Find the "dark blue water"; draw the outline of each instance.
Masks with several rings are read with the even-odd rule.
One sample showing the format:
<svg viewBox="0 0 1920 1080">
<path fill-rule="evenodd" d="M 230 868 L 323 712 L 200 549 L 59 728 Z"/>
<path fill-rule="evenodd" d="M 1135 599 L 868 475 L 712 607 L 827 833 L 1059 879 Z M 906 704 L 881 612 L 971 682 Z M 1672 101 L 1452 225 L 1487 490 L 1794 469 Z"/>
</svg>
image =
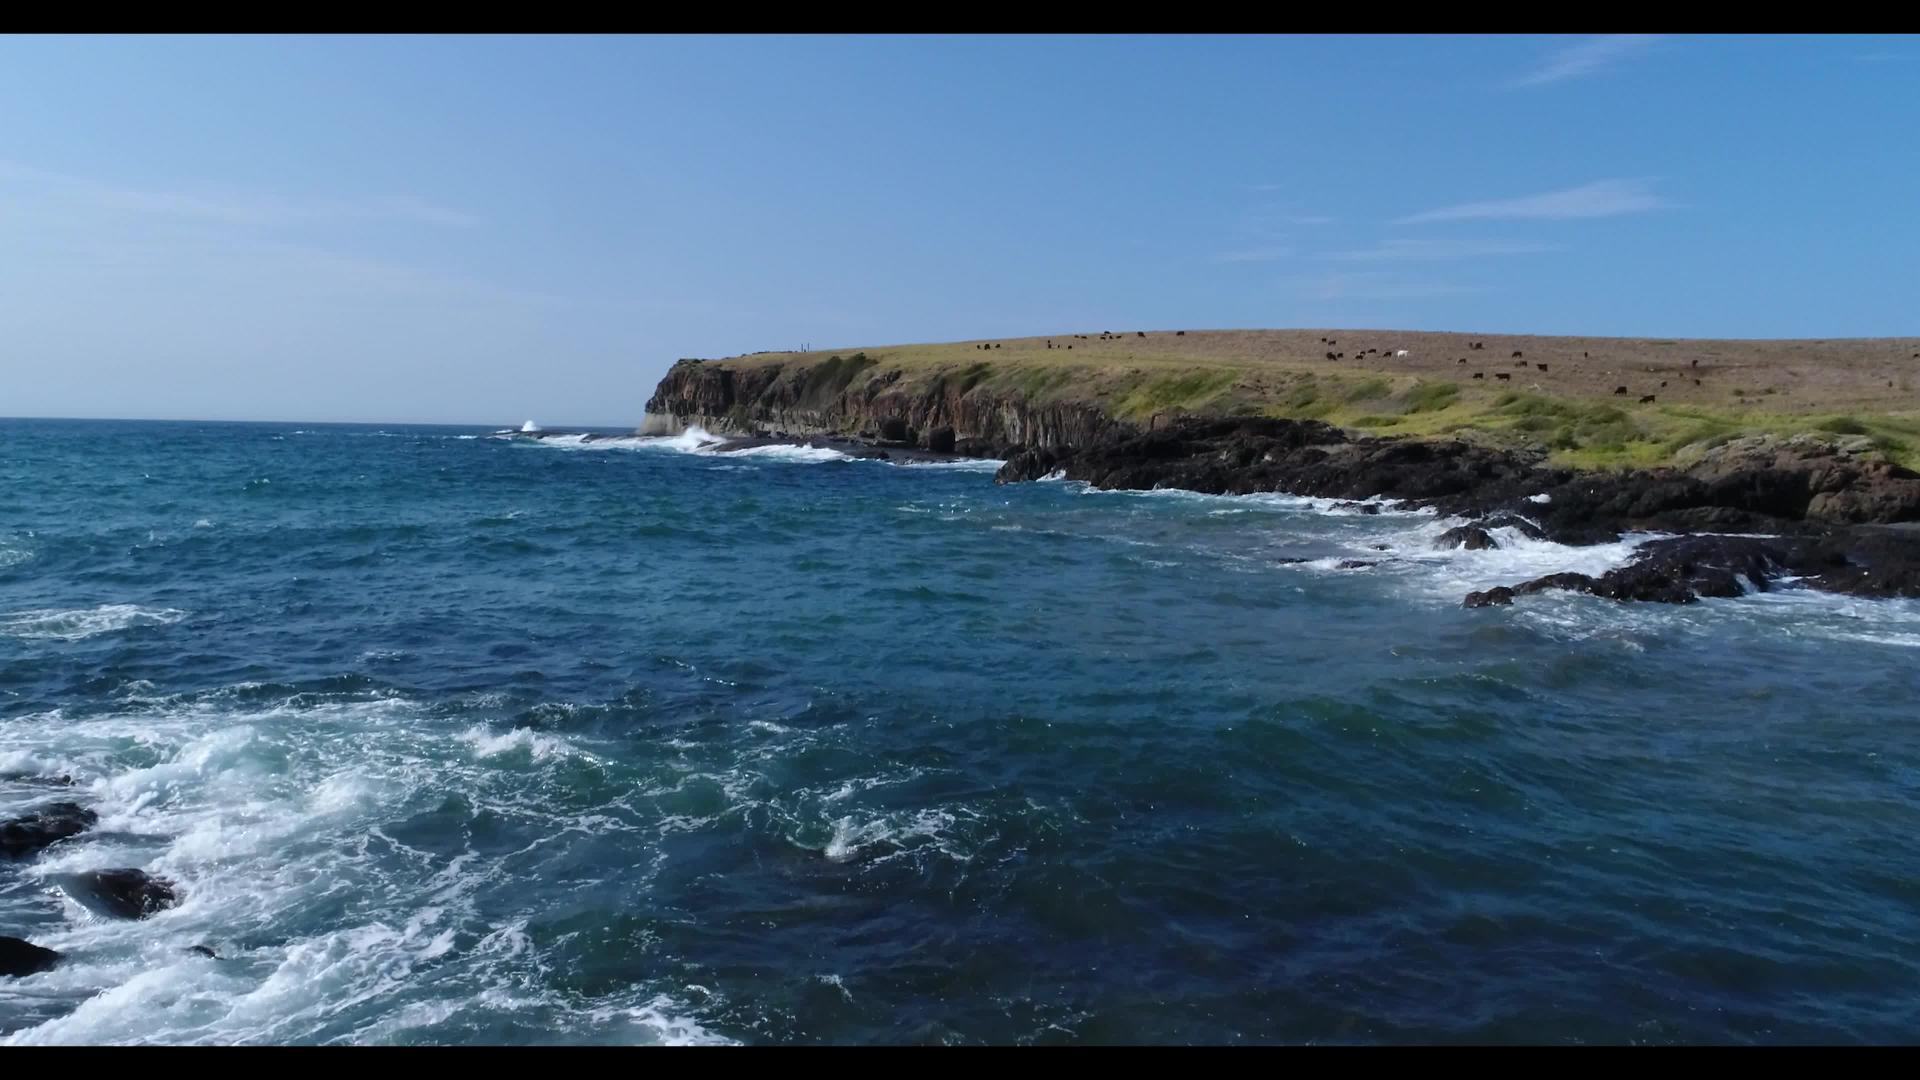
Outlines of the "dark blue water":
<svg viewBox="0 0 1920 1080">
<path fill-rule="evenodd" d="M 0 773 L 73 776 L 73 789 L 0 780 L 0 813 L 70 796 L 102 815 L 89 836 L 0 869 L 0 929 L 68 952 L 61 969 L 0 984 L 0 1031 L 9 1042 L 950 1042 L 1045 1043 L 1893 1041 L 1920 1039 L 1920 606 L 1784 592 L 1677 608 L 1544 594 L 1509 609 L 1462 610 L 1463 592 L 1562 568 L 1616 565 L 1632 544 L 1578 551 L 1522 541 L 1496 552 L 1434 552 L 1432 516 L 1335 514 L 1298 499 L 1099 493 L 1061 482 L 995 487 L 989 470 L 843 461 L 828 452 L 692 453 L 693 440 L 590 444 L 485 438 L 485 429 L 0 421 Z M 137 866 L 176 881 L 182 905 L 138 923 L 102 919 L 66 895 L 65 874 Z"/>
</svg>

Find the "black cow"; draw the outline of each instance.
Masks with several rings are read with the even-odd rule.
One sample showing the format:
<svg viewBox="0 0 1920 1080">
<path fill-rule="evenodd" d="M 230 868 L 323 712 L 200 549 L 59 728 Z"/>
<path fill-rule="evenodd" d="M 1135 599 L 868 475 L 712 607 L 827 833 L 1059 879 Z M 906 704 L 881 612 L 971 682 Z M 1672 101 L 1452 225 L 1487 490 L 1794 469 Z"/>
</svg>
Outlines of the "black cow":
<svg viewBox="0 0 1920 1080">
<path fill-rule="evenodd" d="M 1136 332 L 1139 338 L 1145 338 L 1147 335 L 1143 332 Z"/>
<path fill-rule="evenodd" d="M 1523 354 L 1521 350 L 1515 350 L 1512 354 L 1512 358 L 1520 358 Z"/>
<path fill-rule="evenodd" d="M 1616 396 L 1624 396 L 1628 394 L 1628 388 L 1625 386 L 1617 386 L 1613 392 Z"/>
<path fill-rule="evenodd" d="M 1549 366 L 1544 363 L 1539 363 L 1535 365 L 1542 373 L 1549 371 Z"/>
<path fill-rule="evenodd" d="M 1496 373 L 1496 379 L 1502 381 L 1510 381 L 1511 376 L 1507 373 Z"/>
<path fill-rule="evenodd" d="M 1647 404 L 1656 402 L 1655 395 L 1643 395 L 1639 399 L 1639 404 Z"/>
<path fill-rule="evenodd" d="M 1176 332 L 1176 336 L 1184 336 L 1186 332 L 1184 330 Z"/>
<path fill-rule="evenodd" d="M 1477 380 L 1482 379 L 1485 377 L 1483 372 L 1477 372 L 1472 375 L 1472 378 Z"/>
<path fill-rule="evenodd" d="M 1466 358 L 1459 358 L 1457 361 L 1458 364 L 1463 365 L 1467 363 Z"/>
</svg>

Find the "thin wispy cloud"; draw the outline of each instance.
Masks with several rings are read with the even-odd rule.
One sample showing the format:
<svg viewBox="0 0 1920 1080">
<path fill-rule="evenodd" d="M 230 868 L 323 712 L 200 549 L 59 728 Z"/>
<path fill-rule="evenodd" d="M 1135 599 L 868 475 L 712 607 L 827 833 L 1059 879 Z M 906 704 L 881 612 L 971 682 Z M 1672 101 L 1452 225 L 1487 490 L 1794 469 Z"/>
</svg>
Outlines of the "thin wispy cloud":
<svg viewBox="0 0 1920 1080">
<path fill-rule="evenodd" d="M 1212 261 L 1222 263 L 1241 263 L 1271 261 L 1290 257 L 1295 254 L 1294 248 L 1282 246 L 1268 246 L 1221 253 L 1214 255 Z"/>
<path fill-rule="evenodd" d="M 1330 252 L 1323 257 L 1344 262 L 1381 262 L 1460 259 L 1541 254 L 1563 250 L 1557 246 L 1532 243 L 1428 241 L 1407 239 L 1385 243 L 1372 248 Z"/>
<path fill-rule="evenodd" d="M 1611 65 L 1644 52 L 1661 41 L 1665 35 L 1626 34 L 1622 35 L 1599 35 L 1561 49 L 1545 57 L 1534 70 L 1509 84 L 1511 88 L 1535 87 L 1553 84 L 1593 74 Z"/>
<path fill-rule="evenodd" d="M 356 220 L 400 221 L 440 227 L 466 228 L 479 224 L 474 216 L 411 196 L 400 195 L 358 199 L 291 199 L 269 194 L 246 192 L 188 192 L 129 188 L 0 160 L 0 181 L 31 186 L 82 199 L 107 210 L 252 227 L 272 227 Z"/>
<path fill-rule="evenodd" d="M 1355 300 L 1396 300 L 1436 298 L 1483 292 L 1481 288 L 1455 282 L 1407 278 L 1387 273 L 1345 271 L 1283 279 L 1281 287 L 1300 299 L 1325 302 Z"/>
<path fill-rule="evenodd" d="M 1671 202 L 1653 192 L 1648 181 L 1633 179 L 1606 179 L 1568 189 L 1512 198 L 1466 203 L 1427 211 L 1398 219 L 1394 224 L 1408 224 L 1476 220 L 1557 220 L 1599 218 L 1651 211 L 1672 206 Z"/>
</svg>

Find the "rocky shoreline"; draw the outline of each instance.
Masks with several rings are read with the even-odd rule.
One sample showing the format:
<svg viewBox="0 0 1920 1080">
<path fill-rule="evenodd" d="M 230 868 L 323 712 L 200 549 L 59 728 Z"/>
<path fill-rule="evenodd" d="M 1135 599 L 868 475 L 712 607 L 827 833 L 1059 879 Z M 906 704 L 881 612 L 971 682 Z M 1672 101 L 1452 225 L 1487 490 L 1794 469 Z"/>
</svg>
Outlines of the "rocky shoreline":
<svg viewBox="0 0 1920 1080">
<path fill-rule="evenodd" d="M 1920 476 L 1871 455 L 1867 446 L 1809 438 L 1732 440 L 1684 467 L 1614 472 L 1585 472 L 1548 466 L 1525 455 L 1466 443 L 1354 437 L 1317 422 L 1264 419 L 1190 420 L 1086 448 L 1026 449 L 1013 454 L 995 477 L 1002 484 L 1059 476 L 1109 490 L 1172 488 L 1215 494 L 1274 492 L 1339 500 L 1384 498 L 1465 521 L 1441 537 L 1442 546 L 1496 547 L 1491 530 L 1510 526 L 1532 537 L 1575 546 L 1612 542 L 1629 533 L 1670 533 L 1641 546 L 1634 561 L 1601 577 L 1563 572 L 1467 596 L 1466 606 L 1499 605 L 1544 589 L 1571 589 L 1616 599 L 1682 603 L 1770 588 L 1789 577 L 1810 588 L 1865 597 L 1920 597 L 1920 500 Z"/>
<path fill-rule="evenodd" d="M 1004 458 L 996 482 L 1015 483 L 1057 475 L 1107 490 L 1179 489 L 1212 494 L 1283 493 L 1341 501 L 1383 498 L 1463 521 L 1440 539 L 1444 547 L 1495 547 L 1498 528 L 1573 546 L 1615 542 L 1626 533 L 1672 534 L 1641 545 L 1633 563 L 1600 577 L 1558 573 L 1468 596 L 1468 606 L 1503 604 L 1544 589 L 1570 589 L 1618 599 L 1676 603 L 1770 588 L 1789 578 L 1811 588 L 1868 597 L 1920 597 L 1920 476 L 1877 456 L 1870 438 L 1747 436 L 1707 447 L 1669 468 L 1585 472 L 1547 465 L 1544 453 L 1499 449 L 1466 441 L 1351 435 L 1324 422 L 1256 417 L 1155 416 L 1145 424 L 1129 423 L 1085 402 L 1035 404 L 1022 394 L 944 376 L 910 387 L 899 373 L 858 354 L 809 366 L 773 364 L 743 368 L 685 360 L 669 371 L 650 400 L 641 434 L 674 436 L 693 424 L 736 439 L 717 450 L 775 443 L 822 446 L 859 456 Z"/>
</svg>

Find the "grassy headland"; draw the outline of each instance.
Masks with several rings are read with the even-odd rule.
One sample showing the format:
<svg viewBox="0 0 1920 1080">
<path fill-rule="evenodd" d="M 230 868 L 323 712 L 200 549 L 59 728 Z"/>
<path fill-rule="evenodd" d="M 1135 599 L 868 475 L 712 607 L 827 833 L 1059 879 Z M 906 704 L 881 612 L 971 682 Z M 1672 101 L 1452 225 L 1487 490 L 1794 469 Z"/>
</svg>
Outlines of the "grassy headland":
<svg viewBox="0 0 1920 1080">
<path fill-rule="evenodd" d="M 1733 340 L 1596 338 L 1362 330 L 1094 331 L 1022 338 L 757 354 L 717 361 L 732 366 L 798 362 L 830 366 L 837 385 L 898 369 L 903 386 L 939 380 L 1020 393 L 1032 402 L 1080 401 L 1143 424 L 1184 414 L 1265 416 L 1321 420 L 1353 431 L 1379 435 L 1463 438 L 1506 447 L 1537 446 L 1559 464 L 1599 468 L 1664 464 L 1743 435 L 1813 433 L 1862 439 L 1901 464 L 1920 467 L 1920 339 Z"/>
</svg>

